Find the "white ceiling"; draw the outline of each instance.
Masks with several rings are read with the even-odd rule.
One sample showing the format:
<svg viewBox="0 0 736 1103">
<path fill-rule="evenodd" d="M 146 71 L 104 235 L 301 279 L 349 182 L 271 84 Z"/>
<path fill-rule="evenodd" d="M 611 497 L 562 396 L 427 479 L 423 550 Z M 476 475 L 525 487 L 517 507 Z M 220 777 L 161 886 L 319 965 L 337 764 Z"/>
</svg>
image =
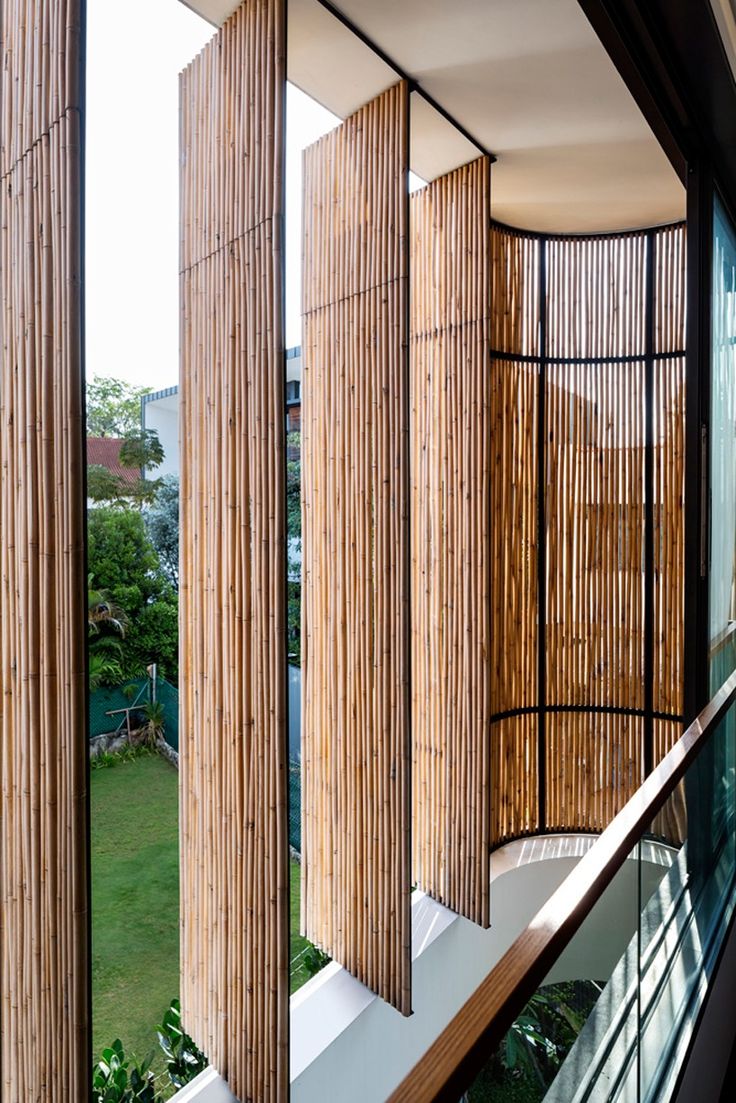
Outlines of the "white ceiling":
<svg viewBox="0 0 736 1103">
<path fill-rule="evenodd" d="M 605 231 L 658 224 L 685 217 L 685 194 L 682 186 L 576 0 L 337 0 L 336 6 L 459 121 L 486 148 L 499 157 L 492 173 L 493 216 L 515 226 L 555 232 Z M 343 118 L 396 80 L 393 71 L 314 0 L 289 0 L 288 79 Z M 429 180 L 477 155 L 473 147 L 415 94 L 412 98 L 412 169 Z M 189 0 L 189 5 L 217 25 L 238 5 L 232 0 Z"/>
</svg>

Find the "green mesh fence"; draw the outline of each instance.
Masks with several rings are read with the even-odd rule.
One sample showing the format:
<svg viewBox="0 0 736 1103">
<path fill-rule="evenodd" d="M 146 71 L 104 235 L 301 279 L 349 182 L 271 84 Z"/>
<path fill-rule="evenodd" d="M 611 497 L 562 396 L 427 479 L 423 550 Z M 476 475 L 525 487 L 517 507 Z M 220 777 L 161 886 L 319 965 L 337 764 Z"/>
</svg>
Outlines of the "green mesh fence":
<svg viewBox="0 0 736 1103">
<path fill-rule="evenodd" d="M 294 759 L 289 761 L 289 843 L 297 853 L 301 853 L 301 772 L 300 763 Z"/>
<path fill-rule="evenodd" d="M 150 698 L 150 683 L 148 678 L 138 678 L 117 687 L 102 687 L 90 695 L 89 708 L 90 715 L 89 726 L 89 738 L 125 729 L 126 722 L 125 713 L 114 710 L 140 707 L 140 712 L 131 714 L 132 725 L 136 727 L 145 722 L 144 708 Z M 160 677 L 157 681 L 157 696 L 164 709 L 164 738 L 174 750 L 178 751 L 179 744 L 178 721 L 178 689 Z"/>
<path fill-rule="evenodd" d="M 164 713 L 164 737 L 169 745 L 178 752 L 179 748 L 179 712 L 178 689 L 163 679 L 159 678 L 157 691 L 159 702 L 163 705 Z"/>
</svg>

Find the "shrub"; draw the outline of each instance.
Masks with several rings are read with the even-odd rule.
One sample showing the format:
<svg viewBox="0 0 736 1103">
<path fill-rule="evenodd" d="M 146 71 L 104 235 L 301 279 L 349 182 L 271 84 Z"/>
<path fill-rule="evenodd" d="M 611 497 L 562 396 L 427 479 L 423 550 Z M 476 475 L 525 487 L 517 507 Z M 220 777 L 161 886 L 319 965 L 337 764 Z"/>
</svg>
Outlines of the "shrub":
<svg viewBox="0 0 736 1103">
<path fill-rule="evenodd" d="M 127 1060 L 120 1040 L 116 1039 L 112 1046 L 103 1050 L 102 1055 L 93 1068 L 92 1089 L 92 1103 L 163 1103 L 162 1097 L 156 1092 L 153 1074 L 150 1070 L 151 1058 L 146 1059 L 142 1064 L 132 1064 Z"/>
<path fill-rule="evenodd" d="M 162 1025 L 158 1027 L 158 1040 L 165 1057 L 167 1069 L 170 1081 L 177 1089 L 185 1086 L 197 1075 L 206 1068 L 208 1063 L 206 1058 L 182 1027 L 180 1001 L 175 998 L 165 1013 Z"/>
</svg>

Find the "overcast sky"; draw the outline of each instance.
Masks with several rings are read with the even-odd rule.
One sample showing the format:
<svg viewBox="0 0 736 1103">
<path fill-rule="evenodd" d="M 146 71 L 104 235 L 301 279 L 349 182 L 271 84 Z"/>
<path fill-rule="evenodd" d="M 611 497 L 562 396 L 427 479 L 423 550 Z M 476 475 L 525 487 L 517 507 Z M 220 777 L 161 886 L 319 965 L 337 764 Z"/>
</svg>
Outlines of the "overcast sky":
<svg viewBox="0 0 736 1103">
<path fill-rule="evenodd" d="M 114 375 L 158 389 L 178 382 L 178 74 L 214 34 L 214 28 L 176 0 L 127 0 L 123 7 L 106 0 L 88 0 L 87 95 L 86 267 L 87 375 Z M 287 329 L 286 346 L 300 344 L 300 151 L 336 124 L 338 119 L 297 90 L 289 87 L 287 129 Z"/>
</svg>

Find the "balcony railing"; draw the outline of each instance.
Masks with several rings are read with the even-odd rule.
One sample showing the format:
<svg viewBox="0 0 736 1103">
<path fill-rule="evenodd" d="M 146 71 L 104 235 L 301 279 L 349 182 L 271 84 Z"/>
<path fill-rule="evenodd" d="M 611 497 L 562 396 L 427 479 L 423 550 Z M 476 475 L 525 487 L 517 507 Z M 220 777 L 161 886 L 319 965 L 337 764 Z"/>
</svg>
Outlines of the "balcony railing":
<svg viewBox="0 0 736 1103">
<path fill-rule="evenodd" d="M 736 676 L 734 672 L 486 978 L 391 1097 L 393 1103 L 460 1099 L 476 1080 L 535 991 L 542 986 L 609 886 L 635 860 L 638 872 L 629 895 L 635 934 L 603 990 L 553 1083 L 539 1092 L 549 1103 L 597 1098 L 604 1083 L 606 1099 L 668 1099 L 681 1069 L 733 915 L 736 883 Z M 651 849 L 661 854 L 660 873 L 652 874 Z M 672 823 L 678 824 L 677 841 L 673 843 Z"/>
</svg>

